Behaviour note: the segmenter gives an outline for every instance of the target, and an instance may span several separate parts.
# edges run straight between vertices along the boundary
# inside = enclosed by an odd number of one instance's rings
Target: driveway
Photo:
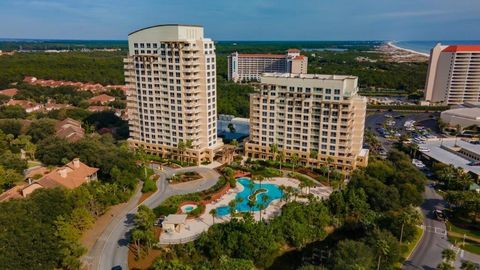
[[[119,265],[124,269],[128,269],[128,254],[129,232],[134,226],[133,218],[137,210],[138,205],[136,205],[138,198],[134,199],[132,205],[129,203],[124,212],[107,227],[102,235],[97,241],[87,257],[90,257],[92,269],[104,270],[108,270],[115,266]],[[152,195],[142,203],[150,208],[154,208],[170,197],[175,195],[186,194],[205,190],[216,184],[220,175],[215,171],[211,169],[203,167],[190,167],[178,169],[167,169],[164,171],[157,171],[160,177],[157,182],[157,192]],[[186,183],[174,185],[169,185],[166,180],[169,177],[174,174],[189,171],[195,171],[201,175],[202,179],[197,180]]]
[[[452,248],[452,244],[448,241],[446,233],[447,232],[445,223],[434,218],[432,211],[435,209],[444,209],[446,206],[446,202],[440,195],[436,193],[433,187],[429,183],[426,187],[424,195],[425,199],[421,207],[424,217],[423,225],[424,227],[424,234],[414,251],[409,258],[403,265],[403,269],[412,270],[414,269],[419,270],[434,270],[442,260],[441,253],[444,249]],[[462,260],[469,260],[480,264],[480,256],[475,255],[458,249],[454,249],[457,253],[457,258],[456,265],[459,269]]]

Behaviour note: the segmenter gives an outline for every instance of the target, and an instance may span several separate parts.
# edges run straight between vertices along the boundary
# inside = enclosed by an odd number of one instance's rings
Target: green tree
[[[251,260],[232,258],[228,257],[224,255],[220,257],[219,264],[215,269],[222,270],[229,270],[233,269],[238,270],[255,270],[255,266]]]
[[[350,270],[367,269],[371,269],[374,263],[373,260],[374,256],[373,252],[369,246],[362,242],[350,240],[346,239],[339,242],[333,254],[333,270]]]
[[[216,208],[212,208],[209,212],[209,213],[212,217],[212,224],[215,224],[215,218],[217,215],[217,210]]]
[[[290,158],[290,159],[292,163],[292,169],[295,173],[295,168],[299,161],[299,158],[298,154],[293,154]]]
[[[44,118],[42,119],[36,120],[32,122],[28,129],[27,134],[32,137],[32,142],[36,143],[44,139],[55,135],[55,120],[53,120],[48,118]]]
[[[187,265],[176,259],[170,260],[165,260],[160,257],[156,259],[151,267],[152,270],[192,270],[193,268],[188,265]]]
[[[474,263],[470,261],[463,261],[461,265],[461,270],[477,270],[477,265]]]
[[[86,249],[79,244],[79,242],[81,235],[81,230],[78,229],[72,224],[61,217],[55,222],[57,229],[55,236],[59,239],[60,253],[60,263],[63,268],[68,269],[80,269],[81,263],[79,257],[85,253]]]
[[[449,249],[444,249],[442,252],[442,258],[447,264],[451,265],[455,262],[456,258],[456,254],[453,250]]]
[[[404,226],[407,225],[416,225],[422,222],[422,217],[418,210],[411,206],[410,206],[405,209],[402,212],[399,217],[402,225],[401,224],[400,233],[400,244],[402,244],[404,230]]]

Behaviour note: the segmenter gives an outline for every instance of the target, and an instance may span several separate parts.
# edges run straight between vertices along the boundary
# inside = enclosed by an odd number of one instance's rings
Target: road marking
[[[426,232],[433,233],[445,236],[447,235],[447,231],[446,229],[430,226],[428,226],[422,225],[422,228],[424,228]]]

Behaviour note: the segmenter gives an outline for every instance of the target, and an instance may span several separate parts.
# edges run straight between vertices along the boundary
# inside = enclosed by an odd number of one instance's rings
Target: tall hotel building
[[[183,158],[198,163],[205,161],[212,161],[216,152],[222,148],[223,143],[217,138],[216,105],[216,67],[214,42],[210,39],[204,37],[203,27],[194,25],[159,25],[146,28],[130,33],[128,37],[129,53],[128,57],[124,59],[125,79],[128,87],[127,96],[127,106],[129,118],[130,134],[129,144],[134,147],[144,147],[147,152],[165,157]],[[192,142],[192,147],[180,153],[178,146],[181,141],[185,142]]]
[[[287,54],[242,54],[235,52],[228,56],[228,80],[233,80],[234,82],[243,81],[258,81],[262,73],[286,73],[305,74],[307,73],[308,57],[301,55],[299,49],[289,49]]]
[[[297,154],[300,159],[300,164],[307,166],[319,166],[328,164],[347,174],[358,166],[366,166],[368,161],[368,150],[362,149],[366,111],[366,98],[357,95],[358,87],[358,77],[349,76],[303,74],[291,74],[267,73],[262,75],[259,89],[250,96],[250,140],[246,144],[246,153],[250,158],[273,159],[276,154],[271,152],[271,145],[276,144],[279,150],[284,152],[288,162],[293,154]],[[318,155],[310,155],[314,150]]]
[[[450,105],[461,104],[465,102],[480,102],[480,45],[460,45],[444,46],[437,44],[431,51],[430,60],[425,91],[425,100],[434,103]]]

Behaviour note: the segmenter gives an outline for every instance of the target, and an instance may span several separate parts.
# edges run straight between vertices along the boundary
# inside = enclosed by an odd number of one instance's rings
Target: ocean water
[[[398,46],[406,49],[410,49],[418,52],[425,53],[430,53],[430,51],[437,43],[441,43],[443,45],[465,45],[480,44],[480,40],[434,40],[430,41],[397,41],[393,43]]]

